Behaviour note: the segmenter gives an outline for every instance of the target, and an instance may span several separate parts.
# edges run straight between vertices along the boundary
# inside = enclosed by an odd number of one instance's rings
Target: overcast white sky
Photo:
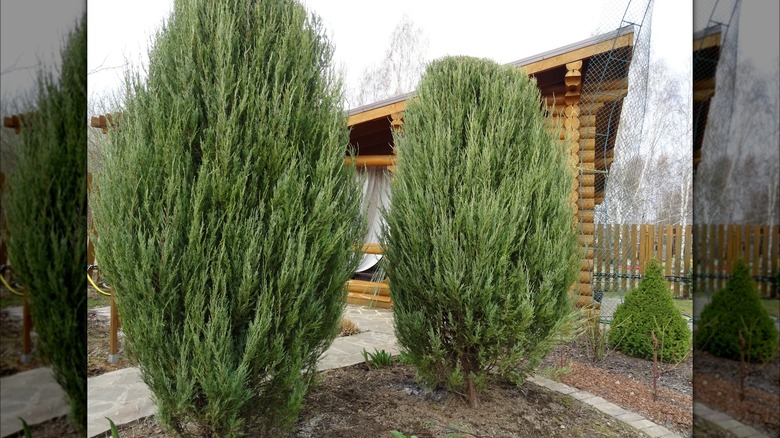
[[[591,36],[614,0],[559,0],[555,2],[511,2],[500,0],[481,0],[477,2],[397,0],[391,3],[360,0],[304,0],[307,7],[321,15],[336,47],[336,62],[346,66],[347,85],[355,87],[365,66],[379,62],[389,44],[390,33],[405,13],[423,30],[429,42],[429,59],[457,54],[492,58],[498,62],[509,62],[575,42]],[[155,29],[170,11],[172,0],[139,0],[132,2],[88,0],[88,47],[89,92],[92,99],[117,90],[121,81],[121,67],[127,59],[137,61],[144,59],[148,42]],[[6,72],[10,66],[23,67],[37,64],[39,58],[50,63],[57,58],[63,34],[73,25],[82,8],[83,0],[2,0],[2,95],[5,100],[31,88],[34,81],[34,68]],[[672,69],[681,72],[689,71],[693,15],[690,3],[677,0],[656,0],[652,30],[654,55],[665,59]],[[751,47],[756,40],[763,44],[777,44],[778,2],[744,2],[741,15],[740,46]],[[757,64],[775,65],[777,61],[757,54],[754,60]],[[702,8],[709,10],[714,0],[701,0]],[[51,23],[41,21],[41,10],[45,11]],[[748,49],[743,56],[753,56]]]
[[[491,58],[498,62],[505,63],[570,44],[591,36],[614,1],[608,0],[558,0],[551,15],[549,3],[508,2],[501,0],[484,0],[476,2],[397,0],[390,4],[357,0],[305,0],[306,6],[321,16],[336,48],[335,62],[346,67],[346,82],[349,87],[356,88],[362,71],[368,66],[380,61],[389,43],[391,33],[404,14],[423,30],[429,42],[429,60],[446,55],[467,55]],[[171,0],[149,0],[125,3],[89,0],[89,70],[122,65],[126,56],[137,61],[145,50],[149,36],[171,9]],[[659,0],[656,5],[653,28],[655,51],[660,54],[678,71],[685,71],[690,64],[692,23],[692,8],[680,8],[677,0]],[[98,96],[115,88],[121,79],[121,69],[94,72],[89,79],[90,96]],[[565,14],[576,17],[576,21],[568,21],[561,18]],[[619,21],[609,28],[618,28]]]

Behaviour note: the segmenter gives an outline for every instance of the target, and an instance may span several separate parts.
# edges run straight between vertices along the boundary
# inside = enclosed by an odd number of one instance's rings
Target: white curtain
[[[381,227],[384,222],[380,209],[389,209],[389,196],[391,176],[385,167],[365,167],[358,171],[358,178],[363,178],[363,199],[361,203],[361,213],[366,219],[368,228],[364,243],[379,243]],[[362,272],[372,267],[378,263],[382,256],[373,254],[365,254],[355,272]]]

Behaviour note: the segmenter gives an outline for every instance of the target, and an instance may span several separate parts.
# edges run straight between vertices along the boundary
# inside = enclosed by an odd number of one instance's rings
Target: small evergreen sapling
[[[397,168],[384,235],[395,318],[395,329],[401,346],[425,386],[445,386],[467,396],[470,406],[478,405],[477,393],[492,370],[519,382],[555,344],[568,317],[574,316],[569,292],[578,268],[576,238],[573,222],[573,210],[568,200],[572,175],[561,144],[548,132],[540,107],[540,93],[533,79],[519,69],[475,58],[449,57],[430,63],[420,83],[416,99],[407,103],[403,133],[396,134]]]
[[[611,339],[621,339],[616,348],[628,355],[652,360],[654,356],[653,332],[659,339],[663,338],[663,349],[658,354],[658,359],[664,362],[679,362],[687,356],[691,345],[691,334],[684,319],[675,306],[663,272],[663,268],[656,258],[652,258],[647,264],[645,274],[638,287],[627,295],[624,302],[615,310],[610,335]]]
[[[147,78],[130,72],[120,123],[110,130],[110,145],[103,151],[104,165],[95,182],[94,212],[100,267],[116,291],[116,301],[126,337],[126,347],[137,359],[144,379],[156,400],[159,420],[166,430],[220,437],[282,435],[278,429],[293,425],[316,370],[317,360],[338,334],[345,301],[344,285],[358,263],[353,248],[364,235],[359,217],[360,193],[353,168],[343,165],[348,139],[341,91],[330,64],[333,52],[316,17],[309,17],[303,5],[292,0],[218,1],[175,0],[172,13],[150,49]]]
[[[773,358],[778,348],[778,333],[766,309],[762,306],[757,287],[751,276],[748,265],[742,260],[738,260],[734,266],[732,274],[724,288],[714,294],[711,301],[702,310],[695,336],[695,346],[709,352],[716,356],[737,360],[743,356],[749,362],[766,362]],[[747,350],[740,348],[740,332],[747,343]]]

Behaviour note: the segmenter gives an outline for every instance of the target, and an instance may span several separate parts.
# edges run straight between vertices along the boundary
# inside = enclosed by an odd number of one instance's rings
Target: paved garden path
[[[151,400],[149,390],[141,380],[138,368],[126,368],[88,379],[88,437],[102,435],[110,429],[106,417],[110,418],[119,426],[154,414],[157,408]],[[67,404],[58,386],[54,381],[47,367],[10,376],[2,379],[2,437],[22,429],[17,416],[24,417],[31,425],[67,414]],[[363,332],[353,336],[337,338],[319,361],[318,369],[323,370],[349,366],[363,361],[362,350],[383,349],[394,354],[399,352],[393,330],[392,311],[349,305],[344,315],[355,322]],[[673,437],[677,436],[667,429],[590,393],[537,376],[527,379],[533,383],[570,396],[590,405],[644,432],[649,436],[662,437]],[[28,403],[18,402],[26,398]],[[101,308],[99,314],[107,312]]]

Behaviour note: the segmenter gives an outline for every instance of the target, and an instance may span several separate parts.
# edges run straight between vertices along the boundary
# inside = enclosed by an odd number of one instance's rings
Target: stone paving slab
[[[47,367],[40,367],[32,370],[21,372],[11,376],[0,378],[0,431],[0,437],[5,437],[22,430],[22,424],[18,417],[22,418],[30,425],[38,424],[70,413],[66,395],[54,378],[51,368]]]
[[[138,368],[132,367],[118,370],[88,379],[88,408],[87,435],[91,437],[109,430],[108,417],[118,425],[127,423],[135,419],[146,417],[152,415],[156,412],[156,406],[151,398],[151,392],[143,382]]]
[[[718,427],[733,434],[735,437],[768,438],[768,435],[749,426],[744,424],[722,412],[716,411],[698,402],[694,402],[693,410],[695,415],[700,417],[714,424]]]

